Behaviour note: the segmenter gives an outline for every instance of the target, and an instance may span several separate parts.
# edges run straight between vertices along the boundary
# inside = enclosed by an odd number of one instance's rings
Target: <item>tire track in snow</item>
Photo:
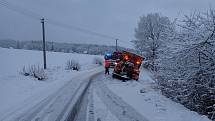
[[[80,75],[75,78],[72,79],[79,83],[74,83],[74,81],[70,81],[63,86],[59,89],[56,92],[40,101],[40,102],[33,105],[27,108],[21,109],[23,111],[17,110],[15,113],[15,115],[9,116],[4,120],[4,119],[1,121],[13,121],[11,120],[18,121],[41,121],[45,120],[52,121],[56,121],[65,120],[63,121],[69,120],[68,118],[70,114],[70,111],[78,104],[82,101],[81,96],[85,94],[88,86],[90,85],[90,81],[97,75],[102,72],[101,71],[101,70],[96,72],[92,71],[85,76]],[[75,110],[77,111],[73,117],[74,118],[70,121],[74,121],[75,118],[79,109]]]
[[[88,120],[86,121],[95,121],[94,113],[94,109],[93,96],[93,87],[91,84],[89,91],[89,98],[88,96],[89,101],[88,110],[88,115],[87,113]]]
[[[131,106],[125,102],[119,97],[110,90],[105,84],[102,79],[102,78],[100,75],[101,78],[97,78],[93,83],[94,88],[96,88],[96,92],[100,98],[101,98],[104,103],[112,113],[113,114],[121,121],[149,121],[139,113]]]
[[[34,120],[39,121],[43,121],[46,116],[54,112],[58,113],[60,112],[53,109],[56,109],[56,105],[58,105],[63,102],[63,99],[68,99],[66,104],[66,106],[64,102],[64,104],[62,104],[63,109],[60,114],[58,114],[52,117],[53,118],[57,116],[56,120],[58,121],[59,120],[63,117],[64,113],[68,106],[72,101],[72,99],[74,96],[79,90],[83,84],[88,82],[82,81],[82,83],[75,85],[73,81],[70,82],[66,84],[55,93],[51,96],[50,96],[46,99],[43,101],[42,101],[26,112],[20,116],[15,119],[17,121],[29,121]],[[68,92],[73,95],[69,98],[64,96],[68,96],[70,95],[65,95],[64,93],[68,94]],[[75,88],[74,88],[74,86],[78,86],[79,87]],[[79,86],[77,85],[81,85]],[[41,112],[41,116],[40,114]]]

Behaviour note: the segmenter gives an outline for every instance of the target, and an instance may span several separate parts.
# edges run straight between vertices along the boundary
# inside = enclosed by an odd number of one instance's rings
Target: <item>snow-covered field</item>
[[[41,65],[39,66],[43,67],[43,53],[40,51],[22,50],[14,49],[10,49],[0,48],[0,71],[1,77],[4,76],[12,76],[17,75],[19,71],[21,71],[23,66],[27,66],[32,64]],[[93,61],[94,57],[101,57],[101,56],[82,54],[72,54],[64,53],[52,52],[48,52],[47,55],[47,66],[50,70],[51,69],[58,67],[64,68],[66,64],[66,63],[69,59],[73,59],[78,61],[82,66],[82,70],[87,67],[87,68],[93,64]]]
[[[12,49],[8,49],[0,48],[0,119],[7,117],[11,113],[16,110],[24,106],[28,106],[27,104],[31,103],[32,105],[40,101],[54,92],[64,85],[66,83],[70,81],[78,75],[83,77],[85,73],[90,73],[85,70],[89,70],[99,66],[92,63],[95,57],[101,57],[99,56],[88,55],[80,54],[69,54],[63,53],[47,52],[47,65],[48,69],[46,71],[47,76],[48,74],[48,79],[45,81],[39,81],[31,77],[21,75],[20,72],[24,66],[28,66],[34,64],[42,66],[43,63],[42,58],[43,56],[41,51],[20,50]],[[65,70],[66,63],[68,59],[73,59],[79,62],[81,66],[81,71],[77,72],[78,71],[71,71]]]
[[[72,108],[75,102],[75,97],[79,97],[88,82],[83,80],[90,80],[91,76],[103,71],[103,67],[93,64],[94,57],[98,57],[103,58],[100,56],[87,55],[79,54],[72,54],[49,52],[47,54],[47,63],[48,69],[45,71],[48,77],[48,79],[44,81],[39,81],[32,77],[20,75],[23,66],[27,66],[33,64],[37,64],[42,66],[42,52],[38,51],[7,49],[0,48],[0,116],[0,120],[10,121],[17,120],[33,120],[50,121],[58,119],[58,114],[68,113],[69,107]],[[155,84],[152,78],[152,74],[146,70],[142,69],[139,81],[131,81],[123,82],[113,78],[109,75],[100,74],[92,80],[92,84],[89,90],[88,100],[89,104],[85,103],[86,107],[81,108],[87,112],[82,114],[88,117],[88,121],[94,121],[98,120],[105,121],[157,121],[210,121],[206,116],[202,116],[189,110],[181,105],[172,101],[164,96],[157,90],[153,88]],[[70,59],[73,59],[81,63],[81,71],[73,71],[65,70],[66,61]],[[65,117],[62,114],[62,119]]]

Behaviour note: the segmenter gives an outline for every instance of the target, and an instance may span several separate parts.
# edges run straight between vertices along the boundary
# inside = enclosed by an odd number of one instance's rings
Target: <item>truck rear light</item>
[[[136,61],[136,65],[137,63],[139,66],[140,62],[141,61]]]
[[[124,58],[126,61],[129,59],[127,55],[125,55]]]

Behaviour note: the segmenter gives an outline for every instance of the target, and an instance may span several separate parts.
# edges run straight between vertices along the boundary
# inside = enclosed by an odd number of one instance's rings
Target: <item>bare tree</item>
[[[140,22],[139,20],[138,26],[135,30],[135,34],[136,40],[133,41],[137,50],[138,50],[140,54],[144,55],[148,61],[148,62],[151,66],[152,71],[156,71],[156,60],[158,57],[159,50],[162,46],[162,42],[163,43],[168,40],[169,40],[168,38],[172,30],[174,30],[174,27],[172,23],[169,19],[168,17],[162,16],[160,14],[156,13],[152,14],[148,14],[147,16],[144,16],[140,17]]]

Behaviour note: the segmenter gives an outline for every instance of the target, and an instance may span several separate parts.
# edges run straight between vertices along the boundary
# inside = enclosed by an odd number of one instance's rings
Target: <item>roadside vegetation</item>
[[[186,107],[203,115],[207,115],[211,119],[215,119],[215,10],[211,9],[204,12],[192,13],[189,15],[184,15],[183,20],[177,20],[172,21],[167,17],[157,13],[148,14],[141,17],[137,27],[135,30],[135,34],[136,40],[133,41],[138,52],[146,58],[144,66],[153,71],[157,82],[157,84],[162,93],[166,96],[177,102],[182,104]]]
[[[38,80],[44,81],[45,80],[48,78],[46,73],[45,72],[43,68],[38,65],[31,65],[27,67],[25,66],[23,66],[22,71],[20,73],[25,76],[30,76],[36,78]]]
[[[71,59],[66,62],[66,66],[65,69],[68,70],[74,70],[79,71],[81,69],[81,65],[79,64],[80,63],[72,59]]]

